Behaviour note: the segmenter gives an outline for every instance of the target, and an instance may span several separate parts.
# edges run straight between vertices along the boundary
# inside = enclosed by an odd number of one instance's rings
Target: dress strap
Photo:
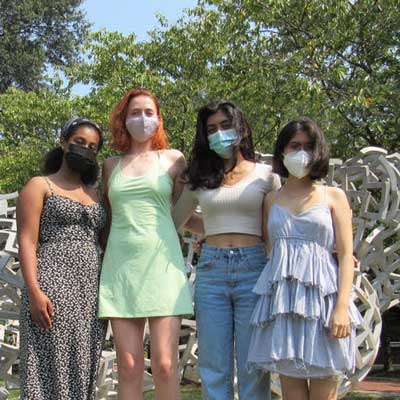
[[[51,182],[48,178],[48,177],[45,176],[44,178],[48,186],[51,196],[55,195],[54,194],[53,186],[52,186]]]
[[[281,187],[274,192],[273,191],[274,198],[275,203],[278,199],[278,197],[281,192],[282,187]]]
[[[158,170],[158,174],[162,174],[168,172],[168,169],[165,164],[165,157],[162,157],[160,150],[157,150],[157,154]]]
[[[324,195],[323,202],[324,204],[328,204],[328,197],[327,192],[328,186],[326,185],[324,185]]]

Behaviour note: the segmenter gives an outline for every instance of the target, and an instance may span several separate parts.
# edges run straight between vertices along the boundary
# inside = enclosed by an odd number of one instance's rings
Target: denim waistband
[[[203,256],[210,256],[218,258],[228,255],[235,255],[235,254],[243,256],[249,256],[262,254],[265,255],[265,250],[263,242],[259,244],[241,247],[218,247],[209,245],[205,243],[202,245],[201,254]]]

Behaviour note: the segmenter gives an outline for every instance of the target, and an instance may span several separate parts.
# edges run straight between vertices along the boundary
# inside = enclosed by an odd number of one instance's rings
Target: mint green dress
[[[173,181],[168,171],[161,165],[159,152],[156,164],[144,175],[136,177],[127,177],[122,172],[119,160],[109,179],[109,190],[108,194],[112,211],[112,222],[102,267],[99,292],[99,318],[135,318],[165,316],[192,315],[193,311],[191,293],[186,275],[184,262],[177,233],[171,215],[171,199],[173,187]]]

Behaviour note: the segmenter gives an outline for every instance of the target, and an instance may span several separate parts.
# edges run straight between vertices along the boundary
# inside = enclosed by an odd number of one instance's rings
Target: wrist
[[[341,311],[343,310],[347,311],[349,308],[349,302],[343,301],[337,301],[336,306],[336,310],[341,310]]]
[[[38,285],[34,285],[34,286],[27,287],[28,294],[30,298],[37,296],[40,292],[41,290],[39,286]]]

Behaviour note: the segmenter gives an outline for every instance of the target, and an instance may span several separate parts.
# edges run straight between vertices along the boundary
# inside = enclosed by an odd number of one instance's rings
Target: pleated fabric
[[[270,258],[253,290],[259,297],[251,317],[252,335],[248,358],[248,366],[299,378],[322,378],[335,375],[349,375],[354,371],[356,346],[355,337],[356,329],[362,322],[362,318],[353,302],[350,302],[349,314],[351,323],[351,334],[348,338],[337,339],[331,337],[329,326],[335,308],[338,289],[338,266],[332,254],[335,247],[335,240],[332,219],[328,204],[324,202],[315,206],[296,216],[291,214],[287,209],[275,203],[269,213],[268,229],[272,247]]]

